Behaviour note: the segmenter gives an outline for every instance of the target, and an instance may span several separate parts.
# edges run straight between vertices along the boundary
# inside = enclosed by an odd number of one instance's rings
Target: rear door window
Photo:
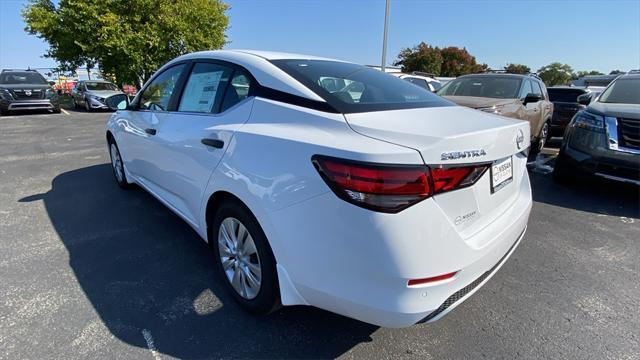
[[[245,99],[250,95],[252,88],[251,80],[243,71],[237,70],[233,74],[231,81],[227,87],[219,112],[223,112],[241,101]]]

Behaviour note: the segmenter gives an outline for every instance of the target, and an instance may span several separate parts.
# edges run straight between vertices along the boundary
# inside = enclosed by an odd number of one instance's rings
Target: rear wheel
[[[541,152],[545,145],[549,137],[549,133],[550,125],[548,120],[543,125],[538,136],[531,145],[530,155],[534,157]]]
[[[276,310],[281,306],[276,268],[276,262],[266,237],[256,219],[246,207],[235,201],[229,201],[222,204],[216,212],[210,234],[215,260],[218,268],[235,299],[245,310],[255,314],[267,314]]]

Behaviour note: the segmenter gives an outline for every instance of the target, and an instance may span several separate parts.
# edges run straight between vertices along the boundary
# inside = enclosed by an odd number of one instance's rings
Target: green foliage
[[[422,42],[420,44],[411,48],[405,48],[400,51],[398,58],[394,65],[402,65],[402,71],[408,73],[414,71],[421,71],[436,74],[440,74],[442,62],[442,56],[440,55],[440,51],[437,47],[433,47]]]
[[[558,62],[554,62],[539,69],[538,70],[538,74],[543,81],[547,86],[564,85],[569,83],[573,76],[573,69],[567,64],[563,64]]]
[[[443,61],[441,69],[441,75],[447,77],[457,77],[466,74],[486,71],[489,67],[485,64],[480,64],[476,63],[476,59],[465,48],[451,47],[447,47],[440,50]]]
[[[505,69],[508,73],[517,74],[529,74],[531,71],[530,67],[526,66],[527,65],[510,63],[508,65],[504,67],[504,71]]]
[[[27,25],[24,30],[47,41],[50,47],[45,56],[55,59],[65,70],[74,70],[83,64],[90,68],[98,64],[104,75],[113,77],[117,82],[135,84],[139,87],[163,64],[174,57],[194,51],[219,49],[227,42],[225,32],[228,27],[227,5],[219,0],[107,0],[96,1],[76,0],[61,0],[56,7],[51,0],[32,0],[23,11],[23,17]]]
[[[619,70],[612,70],[610,73],[610,75],[616,75],[623,74],[626,72]]]
[[[585,76],[596,75],[604,75],[604,74],[598,71],[594,70],[590,71],[579,71],[573,74],[572,79],[577,79],[581,78]]]
[[[483,71],[489,68],[486,64],[477,64],[475,58],[469,54],[465,48],[449,47],[441,49],[426,44],[423,42],[412,48],[405,48],[401,50],[394,65],[401,65],[403,72],[421,71],[443,76],[448,76],[455,77],[466,74]]]

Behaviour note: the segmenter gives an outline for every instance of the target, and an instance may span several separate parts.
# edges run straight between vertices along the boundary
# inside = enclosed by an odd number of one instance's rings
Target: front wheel
[[[114,174],[114,176],[119,186],[124,189],[129,189],[133,186],[127,182],[127,180],[123,162],[117,145],[112,138],[108,143],[112,167]]]
[[[570,165],[566,159],[566,156],[562,150],[560,150],[555,162],[553,173],[553,180],[558,183],[562,184],[566,184],[570,182],[575,176],[575,169]]]
[[[84,103],[85,107],[85,111],[87,112],[91,112],[92,110],[92,108],[91,108],[89,100],[86,97]]]
[[[210,239],[216,263],[218,268],[235,299],[245,310],[255,314],[267,314],[276,310],[281,306],[275,258],[268,243],[267,239],[256,219],[246,207],[234,201],[230,201],[221,205],[214,218]]]

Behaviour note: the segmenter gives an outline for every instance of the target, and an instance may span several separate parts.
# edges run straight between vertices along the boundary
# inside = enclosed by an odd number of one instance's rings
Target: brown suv
[[[460,105],[517,119],[525,120],[530,123],[532,140],[531,152],[535,154],[543,148],[548,136],[553,112],[553,103],[549,101],[549,97],[545,85],[536,75],[530,74],[525,75],[493,72],[478,74],[472,74],[459,77],[449,82],[436,93]]]

